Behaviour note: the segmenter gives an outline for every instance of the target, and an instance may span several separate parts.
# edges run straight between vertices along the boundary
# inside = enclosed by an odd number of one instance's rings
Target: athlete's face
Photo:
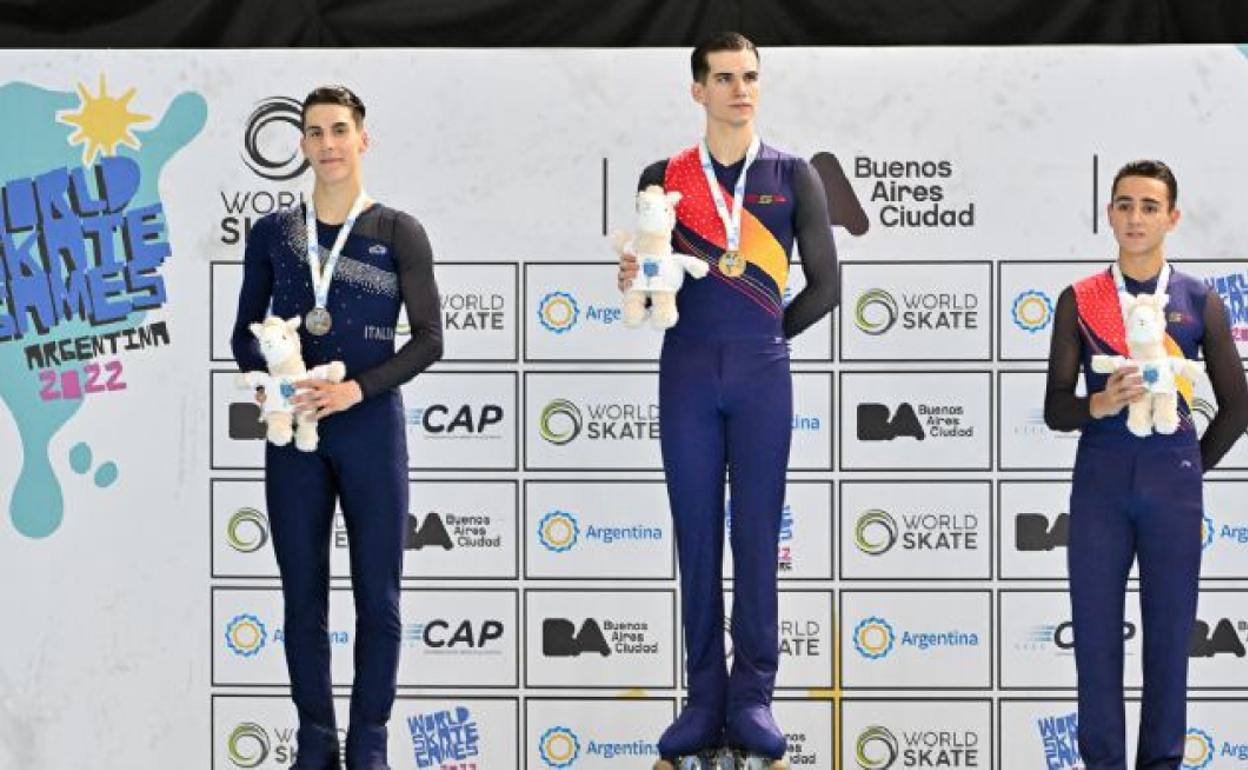
[[[703,82],[695,81],[692,85],[692,97],[706,109],[708,121],[722,122],[737,127],[748,125],[754,118],[759,96],[759,67],[756,55],[748,50],[714,52],[707,55],[709,70]]]
[[[1177,225],[1180,216],[1179,210],[1170,204],[1167,186],[1163,181],[1149,177],[1129,176],[1120,179],[1108,208],[1108,217],[1116,239],[1123,254],[1134,256],[1147,256],[1160,249],[1166,235]]]
[[[352,178],[359,173],[360,159],[368,147],[369,141],[367,132],[355,122],[352,111],[349,107],[333,104],[316,104],[307,109],[301,143],[302,150],[311,165],[319,182],[332,183]]]

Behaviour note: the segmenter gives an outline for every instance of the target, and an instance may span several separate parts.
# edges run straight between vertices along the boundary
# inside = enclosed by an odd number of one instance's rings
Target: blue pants
[[[1124,607],[1128,575],[1134,558],[1139,557],[1144,689],[1136,768],[1180,768],[1186,732],[1186,685],[1191,634],[1197,606],[1203,508],[1200,447],[1135,438],[1108,446],[1080,445],[1074,471],[1068,556],[1079,695],[1079,745],[1087,770],[1126,770],[1125,725],[1123,694],[1124,638]]]
[[[397,393],[382,394],[326,419],[319,425],[320,443],[317,452],[302,452],[292,445],[266,447],[266,498],[284,598],[285,650],[293,697],[299,716],[300,768],[337,767],[338,741],[332,698],[327,620],[329,577],[329,550],[336,502],[340,498],[348,535],[356,622],[354,645],[354,677],[346,753],[349,766],[367,767],[385,758],[387,724],[395,695],[401,632],[399,593],[408,498],[406,437],[401,399]]]
[[[770,703],[778,664],[777,598],[777,550],[791,437],[792,391],[787,342],[777,336],[730,338],[682,336],[669,331],[663,345],[660,374],[660,402],[662,453],[679,558],[689,702],[721,711],[745,705]],[[722,570],[725,521],[725,467],[728,471],[731,496],[731,543],[734,561],[732,632],[734,652],[731,677],[725,663]]]

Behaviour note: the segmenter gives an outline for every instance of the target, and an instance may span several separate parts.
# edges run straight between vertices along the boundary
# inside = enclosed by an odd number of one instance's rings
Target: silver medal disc
[[[330,331],[332,324],[332,317],[328,310],[322,307],[316,307],[307,313],[305,320],[305,325],[308,332],[315,336],[322,336],[326,334]]]

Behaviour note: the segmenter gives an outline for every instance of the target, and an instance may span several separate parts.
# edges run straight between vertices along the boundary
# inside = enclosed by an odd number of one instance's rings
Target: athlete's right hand
[[[1092,395],[1089,405],[1091,415],[1095,420],[1119,414],[1123,407],[1147,393],[1137,366],[1133,364],[1126,364],[1109,376],[1105,389]]]
[[[625,293],[630,288],[639,270],[636,256],[626,252],[620,255],[618,272],[617,277],[617,284],[620,291]]]

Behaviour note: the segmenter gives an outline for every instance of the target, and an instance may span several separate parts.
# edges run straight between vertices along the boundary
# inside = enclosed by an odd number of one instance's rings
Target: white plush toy
[[[1203,363],[1168,354],[1163,341],[1166,327],[1165,312],[1168,295],[1141,294],[1136,296],[1123,294],[1121,298],[1129,357],[1094,355],[1091,362],[1093,371],[1104,374],[1110,374],[1129,363],[1137,366],[1148,393],[1128,406],[1127,428],[1136,436],[1147,437],[1155,430],[1162,434],[1173,434],[1178,428],[1177,390],[1175,376],[1179,375],[1194,380],[1206,376]]]
[[[269,315],[262,323],[252,323],[249,328],[259,342],[260,350],[268,365],[268,372],[256,371],[238,374],[235,381],[239,388],[253,389],[263,386],[265,397],[260,420],[267,423],[267,439],[279,447],[289,444],[293,436],[297,449],[308,452],[315,451],[319,441],[316,421],[311,414],[298,414],[297,419],[290,399],[295,395],[294,382],[306,379],[323,379],[339,383],[345,378],[345,367],[339,360],[308,370],[301,356],[301,343],[297,330],[301,322],[297,316],[288,320]]]
[[[612,244],[618,253],[628,252],[636,255],[639,271],[623,301],[623,318],[627,326],[639,326],[645,318],[647,297],[651,302],[651,324],[657,328],[669,328],[677,323],[676,293],[682,285],[686,271],[699,280],[709,272],[709,265],[704,261],[688,255],[672,253],[671,234],[676,222],[675,206],[682,197],[680,192],[666,192],[659,185],[650,185],[637,195],[637,233],[633,237],[619,231],[612,236]]]

